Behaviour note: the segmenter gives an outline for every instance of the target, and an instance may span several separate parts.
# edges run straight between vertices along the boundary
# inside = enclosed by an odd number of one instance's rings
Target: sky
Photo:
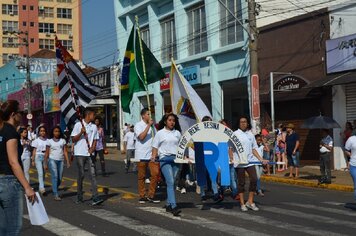
[[[118,53],[117,49],[115,16],[114,15],[114,0],[82,0],[82,21],[83,33],[82,37],[83,41],[83,62],[95,68],[98,68],[110,65],[117,61]]]

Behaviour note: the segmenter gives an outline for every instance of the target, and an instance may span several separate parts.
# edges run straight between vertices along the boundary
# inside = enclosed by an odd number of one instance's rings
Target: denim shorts
[[[300,153],[298,152],[297,151],[295,155],[290,154],[292,155],[287,154],[288,164],[288,166],[299,167],[300,159]]]

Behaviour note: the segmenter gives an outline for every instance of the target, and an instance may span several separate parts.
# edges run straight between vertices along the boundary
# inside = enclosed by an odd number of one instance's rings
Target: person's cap
[[[295,126],[291,123],[290,123],[285,127],[288,128],[294,129]]]
[[[131,125],[130,128],[134,128],[134,125]]]

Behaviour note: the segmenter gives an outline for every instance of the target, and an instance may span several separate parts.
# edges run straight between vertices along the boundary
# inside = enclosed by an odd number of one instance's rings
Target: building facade
[[[219,1],[211,0],[154,0],[150,1],[124,0],[115,1],[115,14],[117,22],[118,45],[121,59],[123,59],[129,34],[135,21],[135,16],[138,16],[141,33],[143,39],[161,64],[168,75],[170,68],[170,58],[174,58],[178,67],[200,96],[211,112],[215,121],[226,117],[232,124],[236,124],[236,118],[240,115],[249,113],[248,95],[249,59],[247,33],[223,5]],[[164,79],[161,83],[158,82],[149,86],[150,102],[156,121],[160,120],[163,114],[171,110],[171,104],[169,92],[167,85],[168,80]],[[136,93],[131,104],[131,114],[125,114],[124,122],[133,123],[140,120],[139,110],[143,107],[148,107],[146,93]],[[224,0],[223,2],[240,20],[247,19],[247,2],[242,0]]]
[[[0,14],[0,19],[2,26],[0,33],[1,44],[0,45],[0,66],[17,57],[26,55],[26,46],[24,46],[24,39],[28,38],[29,50],[29,56],[42,49],[55,50],[54,37],[56,33],[58,37],[62,42],[62,44],[69,50],[75,59],[82,60],[82,23],[81,0],[76,1],[74,0],[1,0],[1,6],[2,10]]]

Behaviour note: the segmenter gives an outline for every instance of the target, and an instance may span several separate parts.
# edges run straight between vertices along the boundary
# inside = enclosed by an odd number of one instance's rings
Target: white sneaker
[[[193,186],[194,184],[194,182],[189,180],[186,180],[186,184],[190,186]]]
[[[180,187],[177,186],[176,189],[176,191],[181,191]]]
[[[201,190],[200,186],[196,185],[196,192],[197,194],[201,194]]]
[[[259,209],[255,204],[255,203],[250,204],[249,202],[245,202],[247,203],[245,204],[247,208],[248,208],[254,211],[258,211]]]
[[[184,188],[181,189],[181,194],[186,194],[186,189]]]
[[[248,207],[247,209],[246,205],[241,205],[241,211],[246,212],[248,211]]]
[[[150,180],[149,179],[145,179],[145,183],[148,184],[150,183]]]

